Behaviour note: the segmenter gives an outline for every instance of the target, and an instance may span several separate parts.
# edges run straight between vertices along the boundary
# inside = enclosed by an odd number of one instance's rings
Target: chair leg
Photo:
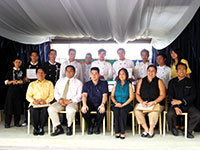
[[[0,123],[2,120],[2,115],[0,110]]]
[[[80,129],[82,129],[82,115],[81,110],[79,114],[80,118]]]
[[[30,134],[30,109],[28,109],[28,117],[27,115],[28,119],[28,121],[27,124],[28,122],[27,133]]]
[[[163,136],[165,136],[165,131],[166,119],[166,112],[164,110],[163,115]]]
[[[105,117],[104,115],[103,124],[103,136],[105,136]]]
[[[75,119],[74,117],[73,124],[73,135],[75,135]]]
[[[187,138],[187,131],[188,121],[188,117],[186,113],[185,116],[185,138]]]
[[[162,135],[162,118],[160,113],[159,118],[159,127],[160,135]]]
[[[85,123],[83,116],[82,119],[82,137],[84,135]]]
[[[110,112],[112,111],[107,110],[106,114],[107,120],[107,131],[110,131],[111,130],[110,121],[111,121],[110,118]]]
[[[114,124],[114,118],[112,110],[111,113],[111,136],[113,136],[113,132]]]
[[[138,131],[138,125],[137,127],[138,123],[136,118],[136,131]]]
[[[134,112],[132,112],[132,134],[134,137],[135,133],[135,123],[134,116]]]
[[[141,126],[142,125],[138,124],[138,133],[140,136],[141,132]]]
[[[52,126],[52,132],[55,133],[55,128],[56,127]]]
[[[49,136],[51,132],[51,124],[50,117],[48,117],[48,132]]]

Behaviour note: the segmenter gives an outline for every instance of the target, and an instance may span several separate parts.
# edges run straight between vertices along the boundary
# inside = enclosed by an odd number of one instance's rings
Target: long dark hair
[[[129,74],[128,73],[127,69],[125,68],[121,68],[118,72],[118,80],[120,80],[119,77],[120,71],[124,70],[123,71],[125,72],[126,76],[126,80],[128,81]]]
[[[173,50],[177,55],[178,59],[178,64],[180,62],[183,57],[181,52],[180,49],[176,48],[174,48],[170,50],[170,56]],[[175,62],[175,61],[172,57],[171,59],[171,64],[172,66]]]

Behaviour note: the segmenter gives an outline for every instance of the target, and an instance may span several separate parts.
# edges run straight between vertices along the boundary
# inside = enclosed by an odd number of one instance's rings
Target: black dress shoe
[[[187,132],[187,138],[191,138],[190,139],[194,138],[194,134],[193,136],[191,132]]]
[[[10,125],[6,124],[5,123],[5,128],[10,128]]]
[[[153,138],[155,134],[156,133],[151,134],[149,132],[147,137],[149,138]]]
[[[71,136],[72,134],[72,127],[67,127],[66,131],[66,135]]]
[[[38,135],[44,135],[44,129],[43,128],[39,128]]]
[[[35,129],[34,127],[33,134],[35,136],[37,136],[39,133],[39,129]]]
[[[15,127],[21,127],[23,125],[18,124],[15,124]]]
[[[115,134],[115,138],[120,138],[120,134]]]
[[[97,127],[95,129],[95,134],[100,134],[100,129],[101,128]]]
[[[148,137],[148,132],[143,132],[141,135],[141,137]]]
[[[51,134],[51,136],[56,136],[62,134],[64,134],[64,132],[63,128],[57,128],[54,133]]]
[[[176,128],[172,128],[172,133],[174,136],[178,136],[179,134],[178,130]]]
[[[125,139],[125,134],[122,136],[121,134],[120,139]]]
[[[93,133],[93,127],[88,127],[88,135],[92,135]]]

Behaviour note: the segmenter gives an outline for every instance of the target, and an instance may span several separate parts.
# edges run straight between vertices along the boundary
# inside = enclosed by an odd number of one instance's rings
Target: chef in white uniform
[[[90,80],[90,71],[92,60],[92,54],[91,53],[87,53],[85,57],[85,61],[82,65],[84,77],[83,76],[84,79],[84,83]]]
[[[93,62],[92,63],[91,68],[94,67],[98,67],[100,70],[100,75],[101,75],[100,79],[108,80],[112,79],[113,75],[113,70],[112,66],[110,62],[105,61],[106,52],[107,51],[103,49],[99,49],[98,52],[99,60],[97,60]]]
[[[144,78],[147,74],[147,68],[150,64],[148,61],[149,55],[149,51],[145,49],[143,49],[140,54],[141,54],[142,62],[139,63],[138,61],[136,64],[135,71],[135,75],[136,79]]]
[[[115,61],[113,65],[113,72],[114,70],[113,80],[117,80],[116,79],[118,75],[118,71],[122,68],[126,68],[129,74],[129,78],[135,79],[134,74],[134,70],[135,70],[133,61],[125,58],[125,50],[123,48],[119,48],[117,51],[118,57],[119,55],[119,60]]]
[[[65,67],[69,65],[73,65],[75,67],[76,71],[76,73],[74,77],[82,81],[83,83],[83,73],[82,66],[79,62],[75,60],[76,52],[76,50],[74,49],[69,49],[68,53],[69,57],[70,58],[61,64],[60,73],[60,78],[64,78],[65,76],[65,71],[66,73]]]
[[[171,68],[165,65],[166,57],[164,54],[158,54],[157,57],[157,62],[159,66],[157,66],[157,74],[156,76],[162,80],[163,80],[164,83],[166,88],[168,88],[168,83],[170,79],[171,81]]]

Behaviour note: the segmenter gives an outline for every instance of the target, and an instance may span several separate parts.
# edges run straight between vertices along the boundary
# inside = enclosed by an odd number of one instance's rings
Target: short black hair
[[[99,55],[102,51],[103,52],[106,54],[106,50],[104,49],[99,49],[98,52]]]
[[[117,51],[117,54],[121,49],[125,54],[125,49],[123,48],[119,48]]]
[[[122,70],[125,72],[126,76],[126,80],[128,80],[129,75],[127,69],[125,68],[121,68],[118,72],[118,78],[120,73]],[[120,79],[119,78],[119,80],[120,80]]]
[[[67,68],[71,67],[75,73],[76,71],[76,70],[74,66],[72,65],[68,65],[65,67],[65,71],[67,71]]]
[[[46,75],[46,72],[44,68],[43,67],[39,67],[36,69],[36,74],[40,68]]]
[[[184,63],[179,62],[176,66],[176,70],[178,70],[178,66],[181,65],[185,66],[185,67],[187,71],[187,65]]]
[[[13,61],[18,60],[23,61],[19,58],[21,57],[15,57],[14,56]]]
[[[76,54],[76,50],[72,48],[70,48],[68,52],[69,55],[71,51],[74,51]]]
[[[98,72],[99,74],[100,71],[98,67],[93,67],[90,69],[90,73],[91,72],[94,70]]]
[[[158,56],[156,57],[161,56],[165,59],[166,59],[166,55],[162,53],[161,53],[157,55]]]
[[[147,70],[152,67],[156,70],[157,73],[157,67],[153,64],[152,64],[148,66],[147,69]]]
[[[142,55],[143,54],[141,53],[146,52],[149,57],[149,51],[145,49],[143,49],[140,53],[141,57]]]
[[[39,55],[37,51],[31,51],[30,55],[31,57],[32,53],[36,53],[38,57]]]
[[[87,53],[86,56],[88,56],[92,58],[92,54],[91,53]]]
[[[57,51],[54,49],[50,49],[48,55],[53,51],[57,54]]]

